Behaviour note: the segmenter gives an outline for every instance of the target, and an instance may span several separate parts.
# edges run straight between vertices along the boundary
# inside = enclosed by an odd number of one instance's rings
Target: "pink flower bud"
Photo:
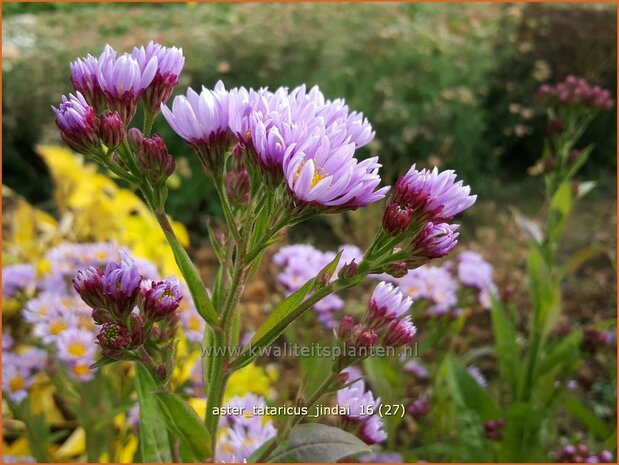
[[[99,132],[100,136],[104,144],[111,150],[119,146],[125,140],[125,128],[122,120],[117,112],[106,112],[100,117]]]

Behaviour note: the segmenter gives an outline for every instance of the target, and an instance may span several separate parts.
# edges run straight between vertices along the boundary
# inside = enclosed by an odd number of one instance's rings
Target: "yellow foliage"
[[[39,270],[46,266],[41,261],[46,251],[52,246],[62,241],[88,242],[93,241],[115,241],[131,249],[135,256],[150,260],[158,266],[163,275],[180,275],[171,251],[155,217],[138,195],[130,190],[119,187],[110,177],[97,172],[96,165],[84,162],[83,158],[62,147],[52,146],[38,146],[38,152],[49,168],[54,184],[54,198],[60,215],[59,222],[20,199],[12,215],[13,224],[5,241],[6,247],[15,258],[9,257],[9,262],[28,262],[37,264]],[[182,244],[187,247],[189,241],[188,233],[182,224],[172,221],[173,228]],[[45,240],[40,240],[43,232]]]

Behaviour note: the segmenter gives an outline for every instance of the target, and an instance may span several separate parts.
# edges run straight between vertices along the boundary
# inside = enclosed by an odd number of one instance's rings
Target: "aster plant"
[[[228,380],[233,373],[256,359],[287,327],[311,308],[328,308],[329,298],[336,308],[338,292],[361,285],[370,274],[398,278],[435,259],[446,256],[457,244],[458,234],[454,218],[474,204],[476,198],[453,171],[417,169],[415,165],[399,179],[393,189],[381,185],[379,157],[359,159],[357,150],[373,140],[374,129],[362,114],[349,109],[343,99],[328,100],[318,88],[228,89],[220,82],[212,89],[188,90],[168,103],[184,64],[183,50],[152,43],[121,55],[107,45],[99,57],[88,56],[71,63],[71,81],[75,90],[54,109],[62,139],[74,150],[94,160],[138,189],[155,215],[169,243],[197,311],[204,321],[202,379],[207,398],[206,418],[200,419],[181,397],[170,391],[169,380],[175,346],[175,329],[184,286],[174,280],[148,281],[129,258],[77,271],[73,286],[91,310],[103,356],[92,365],[96,368],[120,360],[136,361],[136,385],[140,403],[140,441],[143,461],[196,460],[290,461],[300,440],[323,445],[304,461],[332,461],[367,450],[367,445],[385,440],[380,418],[370,412],[378,402],[359,379],[351,379],[351,366],[367,356],[365,352],[346,353],[336,360],[324,382],[306,398],[300,395],[296,403],[311,410],[324,396],[337,393],[338,401],[352,408],[341,426],[363,440],[333,427],[302,422],[307,414],[295,415],[277,430],[255,421],[219,417]],[[311,262],[316,266],[300,271],[295,282],[289,282],[287,297],[278,304],[240,351],[232,350],[239,345],[240,300],[265,251],[279,241],[285,229],[320,214],[335,214],[360,208],[387,199],[380,228],[365,251],[344,249]],[[165,211],[167,195],[166,179],[175,171],[175,161],[162,137],[150,131],[159,112],[176,133],[194,149],[208,181],[215,187],[224,213],[226,233],[208,235],[220,265],[209,293],[190,257],[176,237]],[[360,348],[379,346],[398,348],[410,345],[416,332],[410,313],[411,300],[385,281],[377,286],[361,320],[346,315],[339,323],[330,320],[326,309],[324,321],[336,332],[339,344]],[[145,115],[141,130],[133,126],[138,104],[142,103]],[[341,445],[336,450],[324,444],[333,440]],[[156,437],[170,434],[171,442]],[[360,404],[368,407],[357,413]]]

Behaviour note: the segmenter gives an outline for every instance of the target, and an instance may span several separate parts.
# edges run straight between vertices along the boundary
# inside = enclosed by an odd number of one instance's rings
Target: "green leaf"
[[[522,214],[519,210],[512,206],[510,209],[514,218],[516,225],[519,229],[527,238],[530,241],[537,244],[541,244],[543,237],[543,233],[539,223],[529,218]]]
[[[269,462],[280,463],[309,462],[332,463],[352,455],[365,452],[370,452],[370,448],[362,441],[353,435],[335,427],[315,423],[297,425],[292,430],[288,439],[282,444],[276,448],[269,458]]]
[[[594,246],[585,247],[580,249],[570,257],[562,267],[561,271],[561,275],[564,276],[575,272],[586,262],[596,256],[604,254],[609,256],[611,252],[608,247],[598,246],[592,245]]]
[[[582,339],[582,331],[578,330],[573,332],[555,344],[541,360],[538,369],[538,373],[545,374],[551,371],[560,364],[564,364],[576,359],[579,351],[579,347]]]
[[[566,175],[565,179],[569,182],[571,179],[577,172],[585,163],[589,157],[594,148],[594,144],[592,144],[581,150],[575,160],[570,167],[570,169]]]
[[[516,402],[510,406],[505,415],[505,422],[504,439],[499,456],[499,462],[520,462],[543,461],[547,460],[547,450],[542,446],[540,432],[543,420],[549,413],[541,408],[534,408],[528,404],[520,402]]]
[[[599,418],[578,399],[574,397],[570,397],[565,402],[565,406],[568,412],[575,416],[579,420],[596,436],[601,440],[605,440],[611,433],[607,425]]]
[[[140,363],[136,363],[136,375],[135,379],[136,389],[140,405],[140,449],[143,462],[156,462],[161,463],[172,462],[169,440],[165,417],[160,409],[159,404],[156,398],[152,393],[160,389],[157,383],[145,367]]]
[[[323,267],[317,275],[314,281],[314,291],[322,287],[326,286],[331,279],[336,270],[340,260],[343,250],[340,250],[335,257],[330,263]]]
[[[213,326],[217,325],[218,319],[216,310],[207,292],[204,284],[197,269],[191,260],[186,250],[179,242],[172,230],[168,230],[165,225],[161,225],[170,246],[174,254],[176,262],[184,278],[189,289],[197,311],[207,323]]]
[[[251,341],[249,345],[237,359],[232,364],[233,369],[238,369],[250,363],[256,355],[260,353],[260,349],[267,346],[277,339],[283,332],[287,326],[299,316],[298,312],[295,312],[304,300],[306,296],[313,287],[315,279],[311,279],[295,292],[278,304],[267,318],[258,329]]]
[[[529,284],[532,300],[535,307],[535,319],[531,320],[532,325],[531,332],[538,328],[545,336],[554,325],[560,313],[561,305],[560,287],[554,282],[550,271],[539,250],[533,247],[529,248],[528,270]]]
[[[104,356],[102,356],[92,364],[88,367],[91,369],[94,369],[102,367],[118,361],[119,360],[110,357]]]
[[[468,372],[464,366],[459,363],[451,356],[446,356],[447,372],[447,380],[450,387],[453,398],[456,405],[473,411],[478,415],[482,421],[498,418],[498,412],[485,390],[479,384]]]
[[[193,455],[196,461],[205,461],[212,457],[211,442],[209,433],[204,424],[198,416],[194,409],[183,399],[174,393],[167,391],[157,391],[154,394],[158,402],[165,417],[168,428],[179,438],[181,439]]]
[[[491,296],[492,301],[490,310],[496,354],[499,362],[499,369],[501,378],[509,387],[513,396],[517,391],[517,383],[520,366],[518,362],[521,350],[516,339],[516,331],[512,321],[508,317],[504,310],[502,303],[494,296]]]
[[[557,243],[563,230],[571,209],[572,193],[571,183],[567,182],[563,182],[559,187],[551,199],[549,217],[549,229],[547,232],[550,243]]]

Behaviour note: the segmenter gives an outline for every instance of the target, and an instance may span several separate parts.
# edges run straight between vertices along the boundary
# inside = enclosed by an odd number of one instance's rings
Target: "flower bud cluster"
[[[613,454],[609,451],[605,450],[599,453],[595,453],[589,450],[588,446],[585,444],[571,445],[564,446],[562,450],[555,454],[556,461],[560,463],[610,463],[614,461]]]
[[[583,106],[599,110],[607,110],[613,108],[615,103],[611,96],[610,91],[597,85],[593,86],[587,83],[585,79],[570,75],[563,81],[554,85],[542,84],[535,93],[535,98],[548,103],[553,106]]]
[[[484,423],[484,427],[485,437],[490,440],[497,441],[503,441],[503,430],[505,423],[503,419],[496,419],[494,420],[490,420]]]
[[[176,312],[183,294],[180,284],[173,280],[156,281],[146,280],[140,275],[134,262],[125,254],[119,262],[110,262],[103,268],[90,267],[78,271],[73,281],[73,286],[84,302],[92,308],[92,317],[97,325],[102,325],[97,337],[103,355],[120,360],[127,351],[140,347],[148,340],[156,343],[170,341],[174,336],[177,317]]]
[[[408,313],[412,304],[412,300],[404,295],[392,285],[382,281],[375,289],[360,323],[355,324],[354,318],[349,315],[343,317],[338,329],[338,338],[347,346],[366,350],[358,350],[352,355],[348,352],[339,359],[338,365],[341,370],[361,358],[365,358],[363,354],[367,354],[367,349],[379,344],[386,347],[398,348],[409,344],[417,332]]]

